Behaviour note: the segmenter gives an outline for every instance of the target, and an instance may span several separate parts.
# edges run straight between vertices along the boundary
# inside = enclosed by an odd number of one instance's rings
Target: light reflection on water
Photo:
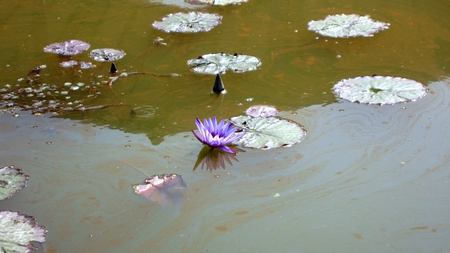
[[[447,141],[450,136],[443,126],[449,125],[450,80],[430,84],[431,94],[416,102],[391,106],[371,106],[344,102],[323,106],[312,106],[292,112],[281,112],[284,117],[303,123],[309,131],[305,141],[290,148],[267,151],[248,150],[238,155],[239,161],[223,170],[191,170],[202,147],[190,133],[181,133],[168,138],[155,148],[144,135],[133,135],[65,120],[28,117],[3,117],[3,146],[1,157],[3,163],[16,165],[30,175],[29,186],[10,199],[0,203],[0,209],[12,209],[34,216],[49,230],[46,247],[51,252],[107,251],[112,252],[197,252],[264,252],[275,249],[280,252],[347,252],[354,251],[377,252],[413,252],[418,248],[427,251],[445,250],[448,246],[449,217],[447,195],[450,185],[448,170],[450,146]],[[183,198],[169,205],[159,205],[133,193],[132,184],[139,183],[147,176],[132,167],[138,168],[146,174],[176,173],[181,174],[188,187],[182,192]]]

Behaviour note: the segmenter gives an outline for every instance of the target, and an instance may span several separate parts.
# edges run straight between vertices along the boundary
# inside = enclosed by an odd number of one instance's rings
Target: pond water
[[[450,135],[447,129],[450,124],[450,21],[448,14],[450,3],[443,1],[290,1],[250,1],[236,6],[194,6],[179,0],[81,1],[25,1],[0,2],[1,86],[26,87],[29,70],[44,64],[39,81],[63,87],[65,82],[89,84],[102,83],[94,89],[97,96],[85,99],[92,91],[83,88],[70,93],[69,102],[106,108],[90,111],[62,112],[33,115],[28,111],[4,112],[0,117],[0,166],[14,165],[30,176],[28,186],[9,199],[0,202],[0,210],[11,210],[34,216],[48,230],[46,242],[39,249],[48,252],[450,252],[450,220],[450,171]],[[220,119],[241,115],[250,105],[270,104],[278,108],[281,117],[303,124],[308,132],[305,139],[292,147],[265,151],[241,148],[236,156],[217,153],[200,163],[198,159],[203,147],[189,131],[195,128],[194,119],[216,116]],[[372,74],[399,76],[419,81],[429,87],[430,93],[419,101],[391,106],[362,105],[337,99],[331,88],[342,79]],[[45,45],[75,38],[89,42],[92,48],[117,48],[126,51],[126,57],[115,62],[120,72],[129,71],[147,72],[154,75],[132,75],[107,85],[109,64],[95,62],[98,68],[83,70],[77,68],[61,69],[59,56],[42,52]],[[185,62],[201,55],[216,52],[237,53],[257,56],[263,65],[253,72],[222,74],[227,94],[218,96],[210,94],[215,76],[191,73]],[[306,29],[308,21],[340,13],[367,15],[392,25],[371,38],[328,39]],[[222,23],[207,33],[187,34],[168,34],[153,28],[150,24],[170,13],[195,10],[223,15]],[[187,188],[157,192],[152,200],[135,194],[132,187],[152,174],[176,173],[182,176]],[[87,52],[73,57],[81,61],[91,61]],[[152,44],[160,36],[167,45]]]

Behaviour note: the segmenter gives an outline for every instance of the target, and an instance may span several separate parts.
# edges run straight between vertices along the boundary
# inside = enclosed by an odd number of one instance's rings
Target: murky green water
[[[250,1],[239,6],[193,8],[179,0],[165,1],[12,1],[0,3],[0,47],[0,87],[7,84],[25,86],[28,71],[45,63],[42,81],[56,84],[98,81],[108,76],[109,64],[96,63],[97,68],[89,70],[60,69],[58,56],[44,53],[42,48],[51,43],[77,38],[91,43],[91,49],[107,47],[123,49],[128,55],[116,63],[120,71],[139,71],[161,74],[178,73],[178,77],[130,76],[113,83],[113,93],[106,84],[98,87],[101,96],[84,101],[87,106],[115,105],[101,110],[65,113],[37,117],[22,113],[16,118],[7,113],[0,116],[2,146],[0,156],[0,166],[14,164],[30,176],[29,186],[8,200],[0,202],[0,210],[12,210],[35,216],[49,231],[44,248],[48,252],[450,252],[449,235],[449,154],[448,134],[450,98],[448,75],[450,70],[450,4],[444,1]],[[188,131],[195,128],[194,119],[215,116],[223,118],[239,115],[248,107],[257,104],[274,105],[282,112],[281,116],[304,124],[309,134],[303,142],[290,148],[266,151],[246,150],[236,157],[223,160],[226,167],[211,171],[199,168],[192,170],[202,147]],[[374,74],[406,77],[429,85],[431,93],[417,102],[392,106],[368,106],[337,100],[330,87],[341,79]],[[213,76],[193,74],[185,62],[200,55],[215,52],[239,53],[257,56],[263,63],[257,71],[242,73],[227,73],[222,76],[228,94],[219,97],[210,94],[214,80]],[[339,13],[371,15],[374,19],[391,23],[390,28],[369,38],[331,39],[306,30],[308,21]],[[151,23],[170,13],[193,10],[215,13],[223,16],[222,24],[207,33],[189,34],[167,34],[152,28]],[[187,185],[182,198],[161,193],[165,206],[134,194],[131,185],[142,182],[147,174],[180,173]],[[161,36],[168,45],[153,45],[152,40]],[[73,57],[79,60],[91,61],[86,53]]]

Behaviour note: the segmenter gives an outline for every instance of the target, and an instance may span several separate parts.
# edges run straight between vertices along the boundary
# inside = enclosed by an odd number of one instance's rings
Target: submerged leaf
[[[243,137],[233,143],[244,147],[248,147],[262,149],[268,149],[282,147],[288,147],[301,141],[306,136],[306,132],[300,124],[283,119],[272,117],[263,118],[263,117],[237,116],[239,117],[232,117],[230,121],[237,127],[241,129],[243,133],[245,133]]]
[[[101,62],[112,62],[119,59],[123,58],[126,54],[123,50],[110,48],[104,48],[100,49],[95,49],[91,51],[89,56],[96,61]]]
[[[149,178],[145,179],[143,184],[137,184],[132,186],[136,194],[142,195],[153,202],[156,202],[163,205],[171,204],[174,202],[179,201],[182,197],[181,192],[186,186],[181,176],[177,174],[173,173],[173,174],[154,175]]]
[[[221,15],[197,12],[181,13],[170,14],[163,18],[162,21],[156,21],[151,25],[155,28],[167,32],[167,33],[172,32],[188,33],[205,32],[209,31],[216,26],[221,23],[222,17]]]
[[[227,5],[238,4],[246,2],[248,2],[248,0],[184,0],[187,2],[193,4],[202,4],[219,5]]]
[[[12,165],[10,166],[6,166],[0,169],[0,200],[3,200],[8,198],[18,191],[26,187],[28,180],[28,175],[25,175],[20,169],[16,168]]]
[[[327,16],[324,20],[312,21],[308,22],[308,30],[314,31],[324,36],[344,38],[361,36],[366,37],[372,37],[374,33],[378,32],[385,29],[388,29],[390,24],[373,20],[368,15],[364,16],[360,16],[355,14],[346,15],[345,13],[340,15],[331,15]]]
[[[342,80],[333,87],[334,91],[342,98],[354,102],[385,105],[386,104],[394,104],[403,102],[414,101],[426,95],[428,90],[420,83],[409,79],[397,77],[385,76],[363,76],[360,77]]]
[[[228,70],[232,70],[233,72],[238,73],[255,70],[262,64],[260,60],[256,57],[247,55],[232,54],[222,53],[216,53],[210,54],[203,55],[196,59],[192,59],[187,62],[188,66],[193,66],[192,71],[197,73],[204,74],[213,74],[224,73]]]
[[[15,252],[26,253],[34,251],[38,249],[29,242],[34,241],[42,243],[45,241],[46,231],[44,227],[38,225],[34,217],[23,215],[17,212],[5,211],[0,211],[0,232],[1,236],[0,243],[0,249],[2,249],[2,252]]]

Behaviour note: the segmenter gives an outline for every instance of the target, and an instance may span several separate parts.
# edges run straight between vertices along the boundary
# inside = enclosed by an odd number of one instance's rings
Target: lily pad
[[[204,13],[198,12],[194,12],[184,13],[180,12],[175,14],[170,14],[163,18],[162,21],[156,21],[151,25],[155,28],[164,31],[168,33],[173,32],[188,33],[205,32],[209,31],[222,22],[222,16],[215,14]]]
[[[69,60],[71,61],[64,61],[60,63],[60,67],[64,68],[68,68],[76,66],[79,64],[78,61],[74,60]]]
[[[28,179],[28,175],[25,175],[20,169],[16,168],[12,165],[10,166],[6,166],[0,169],[0,200],[6,199],[12,196],[13,194],[27,186]]]
[[[194,67],[190,69],[194,72],[202,74],[212,74],[225,73],[228,69],[236,73],[241,73],[243,72],[256,70],[262,63],[257,57],[253,56],[236,54],[220,53],[213,53],[200,56],[196,59],[192,59],[187,62],[187,64]]]
[[[229,5],[238,4],[246,2],[248,2],[248,0],[184,0],[187,2],[193,4],[201,4],[218,5]]]
[[[361,36],[366,37],[372,37],[374,33],[378,32],[385,29],[388,29],[390,24],[388,23],[376,21],[372,19],[368,15],[364,16],[360,16],[355,14],[346,15],[345,13],[340,15],[331,15],[327,16],[324,20],[310,21],[308,24],[308,30],[314,31],[324,36],[344,38]]]
[[[60,42],[51,44],[44,47],[44,52],[57,54],[67,56],[75,55],[85,51],[89,49],[90,45],[89,43],[79,40],[67,40],[69,41]]]
[[[44,227],[38,225],[34,217],[23,215],[17,212],[5,211],[0,211],[0,235],[1,233],[0,246],[3,252],[9,252],[26,253],[34,251],[38,249],[29,242],[34,241],[42,243],[45,241],[46,231]]]
[[[275,107],[262,105],[254,105],[256,106],[252,106],[246,110],[246,114],[249,116],[254,117],[270,117],[275,116],[278,112],[278,111]]]
[[[342,98],[354,102],[385,105],[386,104],[393,104],[411,101],[415,101],[427,94],[427,89],[420,83],[406,78],[386,76],[364,76],[360,77],[342,80],[334,86],[334,92]]]
[[[137,184],[132,186],[136,194],[142,195],[153,202],[156,202],[163,205],[171,204],[182,199],[181,191],[187,187],[180,175],[174,173],[172,174],[153,175],[149,178],[145,179],[143,184]]]
[[[112,62],[120,59],[123,58],[126,54],[123,50],[110,48],[104,48],[100,49],[95,49],[91,51],[89,56],[96,61],[101,62]]]
[[[239,116],[230,119],[230,122],[240,129],[246,134],[232,144],[241,145],[244,147],[248,147],[260,149],[268,149],[282,147],[289,147],[303,140],[306,135],[306,132],[301,125],[291,121],[274,117],[266,117],[268,118],[261,117]]]

